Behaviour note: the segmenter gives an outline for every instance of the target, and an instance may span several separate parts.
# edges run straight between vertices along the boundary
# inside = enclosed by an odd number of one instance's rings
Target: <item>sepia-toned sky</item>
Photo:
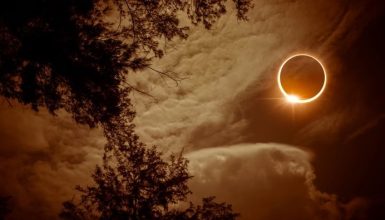
[[[189,40],[168,42],[166,46],[166,57],[153,63],[154,68],[176,72],[181,80],[178,84],[151,71],[134,74],[130,83],[151,94],[153,98],[136,93],[131,95],[137,111],[136,130],[144,142],[150,146],[155,145],[165,153],[183,151],[190,161],[189,170],[194,177],[189,183],[193,194],[190,198],[195,201],[204,196],[215,195],[219,200],[233,204],[234,210],[241,213],[241,220],[380,219],[385,218],[385,177],[385,74],[383,68],[385,56],[385,2],[378,0],[255,0],[247,22],[237,21],[231,11],[209,31],[200,27],[192,28]],[[63,201],[75,197],[75,185],[90,184],[90,174],[101,158],[104,141],[102,131],[75,124],[66,113],[60,112],[57,117],[49,115],[43,110],[37,113],[15,103],[11,106],[4,100],[0,106],[0,193],[13,196],[14,211],[9,219],[55,219]],[[314,102],[294,106],[283,100],[277,85],[276,76],[279,67],[286,58],[296,53],[309,53],[319,58],[328,71],[328,84],[322,96]]]

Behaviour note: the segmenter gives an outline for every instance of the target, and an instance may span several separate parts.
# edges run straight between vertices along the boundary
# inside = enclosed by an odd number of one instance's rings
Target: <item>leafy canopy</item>
[[[53,114],[59,109],[64,109],[72,114],[77,122],[94,126],[101,124],[105,126],[110,121],[119,121],[122,117],[126,120],[131,120],[134,114],[128,95],[135,88],[128,84],[126,80],[130,72],[150,68],[151,59],[162,57],[164,53],[160,43],[178,37],[184,39],[188,37],[188,26],[181,25],[180,15],[186,15],[193,25],[201,24],[208,29],[226,12],[226,0],[81,0],[13,0],[0,2],[0,95],[7,99],[14,99],[24,104],[30,105],[35,111],[44,106]],[[250,0],[233,0],[237,14],[237,19],[246,20],[246,14],[251,5]]]
[[[193,25],[201,24],[208,30],[226,11],[226,0],[28,0],[14,0],[0,2],[0,93],[7,101],[14,99],[37,110],[43,106],[53,114],[59,109],[66,109],[78,123],[87,124],[92,127],[102,124],[108,142],[105,152],[103,165],[97,168],[93,175],[95,185],[84,188],[78,187],[82,195],[80,203],[66,202],[61,217],[67,219],[183,219],[232,220],[237,216],[227,204],[214,202],[212,197],[203,199],[203,204],[196,206],[192,204],[186,209],[172,208],[185,200],[190,192],[186,184],[190,177],[187,172],[187,160],[181,157],[172,156],[168,162],[161,159],[161,154],[153,148],[149,149],[139,142],[132,129],[132,121],[134,114],[128,94],[136,89],[126,82],[129,73],[142,70],[150,67],[152,59],[162,57],[164,53],[160,42],[178,37],[184,39],[188,37],[189,27],[181,25],[180,16],[185,15]],[[251,6],[250,0],[233,0],[237,18],[246,21],[246,14]],[[168,74],[156,71],[160,74]]]
[[[195,206],[191,202],[189,207],[185,208],[179,207],[182,203],[186,201],[187,195],[191,193],[187,185],[187,181],[191,178],[187,171],[187,160],[180,155],[171,155],[168,162],[161,158],[162,155],[154,148],[147,148],[138,141],[137,137],[132,137],[118,140],[107,145],[102,167],[98,166],[92,176],[94,182],[94,186],[82,187],[77,186],[77,190],[81,193],[81,197],[80,201],[68,201],[63,203],[63,210],[59,216],[63,219],[71,220],[98,219],[153,220],[169,220],[173,219],[184,220],[233,220],[239,215],[232,211],[231,205],[214,202],[214,197],[204,198],[202,205]],[[121,144],[119,148],[115,148],[117,143]]]

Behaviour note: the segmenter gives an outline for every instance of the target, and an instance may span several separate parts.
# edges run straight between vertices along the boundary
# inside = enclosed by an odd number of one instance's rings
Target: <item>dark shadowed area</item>
[[[302,55],[291,58],[284,63],[282,67],[279,79],[282,87],[286,94],[295,96],[302,100],[305,99],[309,99],[317,95],[321,90],[325,81],[325,74],[321,64],[314,58],[307,56]]]

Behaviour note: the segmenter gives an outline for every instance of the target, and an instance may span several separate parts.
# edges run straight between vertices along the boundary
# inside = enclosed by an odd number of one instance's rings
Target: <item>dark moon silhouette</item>
[[[301,54],[300,55],[296,55],[289,58],[283,63],[280,69],[278,76],[278,81],[281,90],[285,96],[289,99],[294,96],[296,100],[291,101],[298,102],[309,102],[315,100],[322,92],[325,86],[326,82],[326,73],[321,63],[315,58],[309,55]]]

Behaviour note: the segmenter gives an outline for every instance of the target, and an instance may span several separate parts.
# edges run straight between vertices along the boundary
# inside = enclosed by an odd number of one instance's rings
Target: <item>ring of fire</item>
[[[278,72],[277,76],[277,80],[279,88],[281,92],[288,101],[294,103],[307,103],[311,102],[315,100],[322,94],[325,89],[327,82],[327,73],[325,68],[321,62],[315,57],[311,55],[307,54],[296,54],[287,58],[281,65]],[[311,58],[317,62],[320,66],[322,68],[323,74],[323,83],[321,88],[320,89],[314,96],[307,98],[302,99],[295,94],[292,94],[287,92],[282,84],[282,76],[281,78],[283,68],[288,62],[294,58],[302,56],[310,58]]]

